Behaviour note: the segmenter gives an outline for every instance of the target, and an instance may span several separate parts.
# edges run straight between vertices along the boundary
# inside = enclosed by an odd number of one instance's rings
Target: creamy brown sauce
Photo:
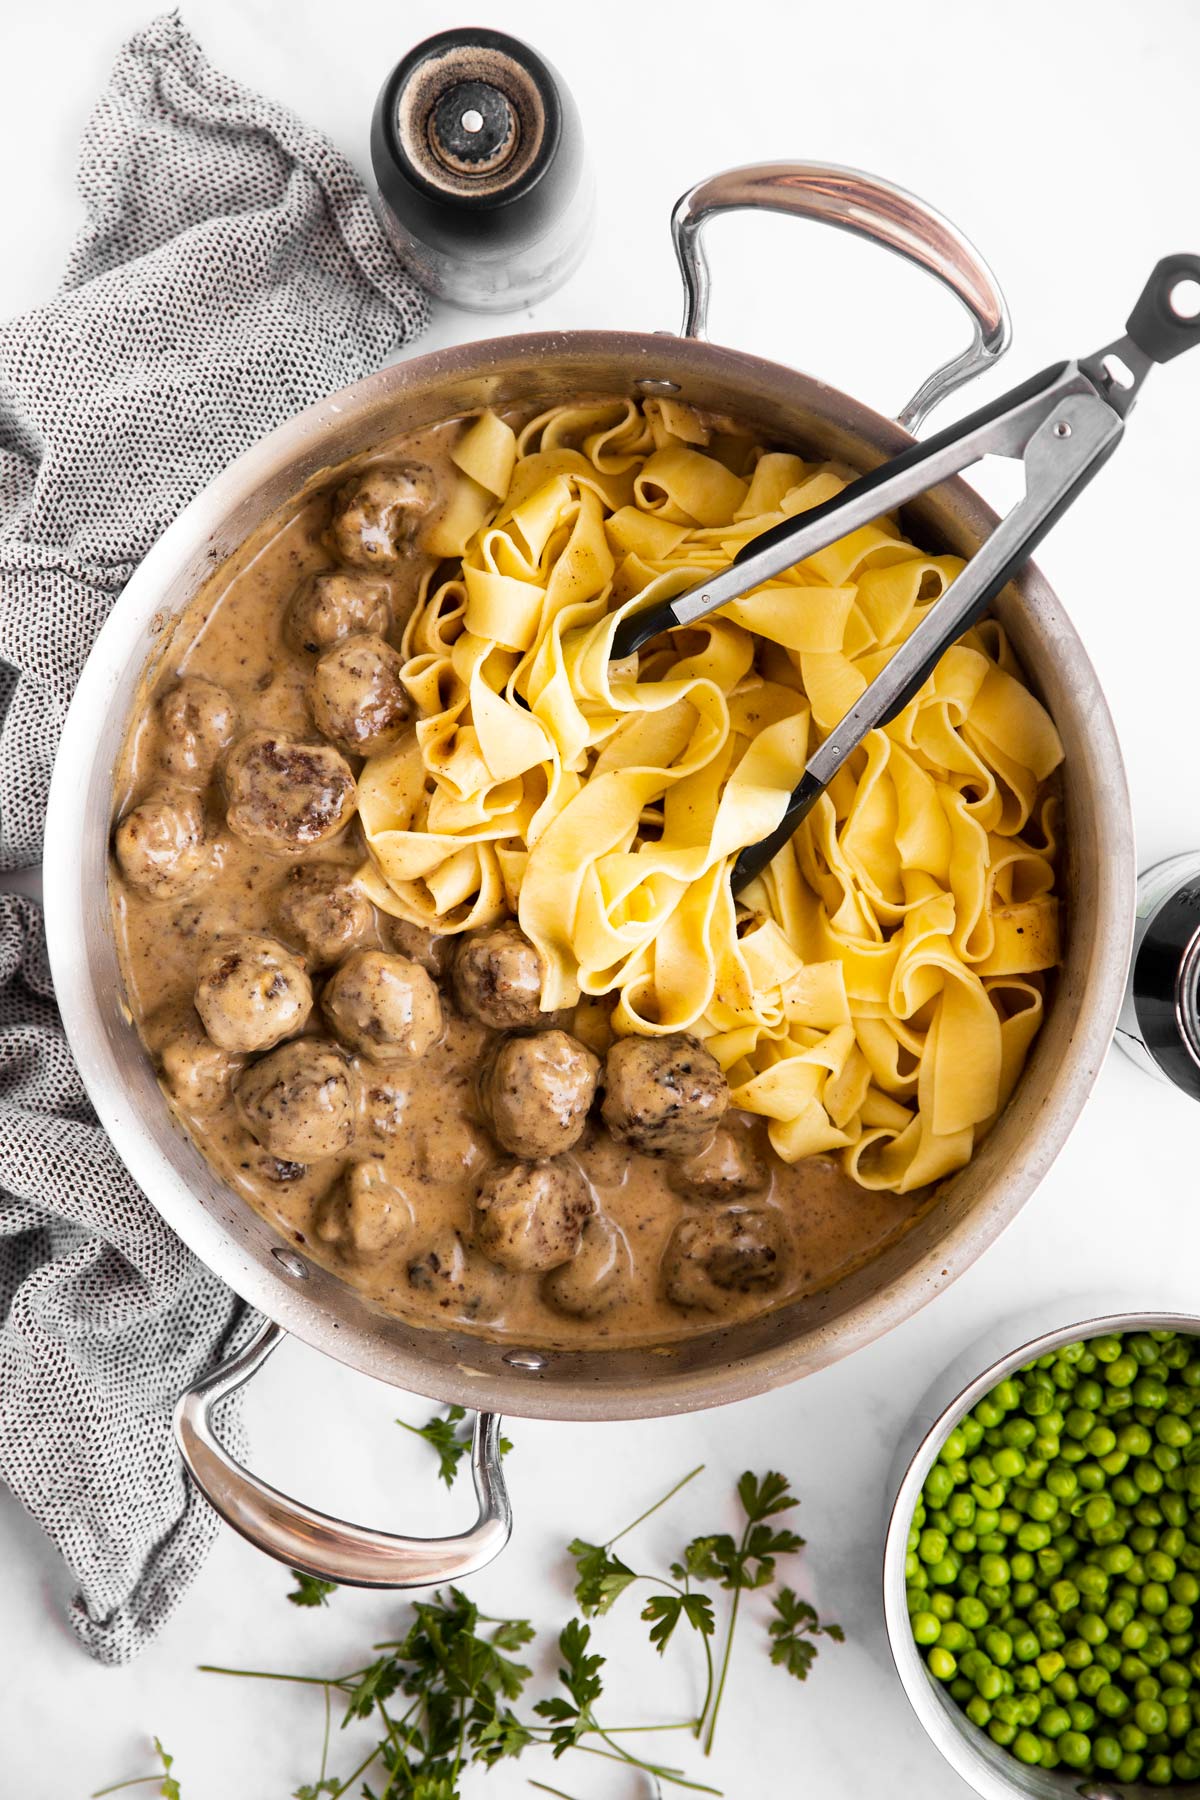
[[[596,1317],[570,1317],[547,1300],[544,1275],[497,1268],[474,1252],[475,1275],[469,1299],[414,1284],[409,1270],[452,1230],[470,1244],[479,1177],[501,1158],[479,1105],[478,1071],[496,1035],[457,1009],[449,979],[438,979],[446,1030],[439,1041],[414,1062],[386,1068],[358,1054],[352,1058],[360,1093],[353,1139],[343,1151],[305,1165],[270,1155],[249,1135],[226,1085],[217,1104],[197,1108],[163,1088],[181,1127],[233,1188],[289,1240],[389,1310],[422,1323],[445,1317],[481,1333],[546,1344],[657,1343],[713,1327],[826,1287],[896,1238],[920,1209],[922,1199],[864,1191],[824,1157],[786,1166],[771,1151],[761,1122],[731,1112],[725,1126],[750,1142],[767,1169],[767,1186],[745,1203],[772,1215],[783,1237],[782,1275],[773,1289],[722,1295],[719,1313],[681,1308],[663,1294],[662,1262],[667,1241],[682,1218],[706,1209],[671,1188],[671,1164],[616,1144],[594,1111],[572,1156],[593,1190],[598,1208],[629,1248],[629,1275],[617,1299]],[[165,650],[159,653],[130,730],[116,785],[115,816],[174,785],[164,772],[155,705],[185,675],[218,683],[236,703],[236,736],[264,726],[310,744],[320,742],[309,700],[315,656],[292,648],[283,626],[290,603],[307,576],[336,565],[328,540],[331,493],[301,498],[214,575],[182,615]],[[193,1004],[199,960],[214,940],[245,932],[285,937],[276,912],[283,882],[298,863],[339,864],[351,875],[366,856],[356,820],[333,842],[287,857],[251,848],[227,827],[218,770],[201,792],[211,838],[204,876],[179,897],[153,898],[128,883],[114,865],[110,895],[128,1002],[149,1051],[156,1059],[182,1027],[199,1030]],[[403,1232],[381,1250],[326,1236],[331,1200],[350,1167],[369,1163],[396,1194],[406,1215]],[[416,463],[447,479],[446,448],[459,426],[454,423],[397,440],[371,461]],[[431,560],[415,552],[387,583],[393,614],[389,641],[396,646]],[[374,914],[364,945],[409,953],[412,940],[386,915]],[[305,1033],[331,1036],[320,1010],[320,991],[331,970],[311,970],[316,1003]],[[602,1054],[593,1005],[577,1034]]]

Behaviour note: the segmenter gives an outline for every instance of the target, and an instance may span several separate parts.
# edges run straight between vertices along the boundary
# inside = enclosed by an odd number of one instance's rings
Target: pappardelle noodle
[[[673,401],[610,402],[555,407],[516,432],[491,411],[470,422],[451,454],[460,477],[427,545],[455,569],[423,593],[403,635],[403,680],[419,712],[415,733],[364,765],[358,803],[371,860],[361,879],[377,907],[429,929],[461,933],[513,913],[546,962],[545,1010],[594,999],[618,1034],[694,1033],[722,1065],[734,1105],[766,1118],[773,1149],[788,1162],[835,1150],[861,1186],[909,1193],[962,1167],[1012,1091],[1042,1018],[1044,974],[1059,961],[1055,861],[1058,804],[1050,779],[1064,752],[1050,716],[1028,689],[1000,626],[990,619],[966,634],[896,721],[870,735],[772,866],[734,902],[727,875],[734,855],[775,828],[803,765],[962,567],[959,559],[918,550],[887,517],[852,534],[699,625],[671,632],[620,665],[608,661],[614,627],[625,612],[690,587],[779,520],[830,499],[853,472],[762,449]]]

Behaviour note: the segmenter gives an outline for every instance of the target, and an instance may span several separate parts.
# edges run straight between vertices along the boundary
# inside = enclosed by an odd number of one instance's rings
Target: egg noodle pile
[[[864,1187],[909,1192],[963,1165],[1012,1090],[1043,1015],[1043,972],[1058,961],[1054,799],[1045,786],[1063,751],[1051,719],[1026,687],[999,625],[985,621],[949,651],[917,697],[887,729],[873,731],[769,869],[734,901],[727,876],[734,855],[775,828],[805,761],[960,570],[958,558],[923,554],[886,518],[856,532],[697,625],[671,632],[620,665],[608,661],[614,626],[626,611],[693,586],[771,525],[839,493],[851,471],[757,448],[750,437],[673,402],[609,402],[557,407],[515,432],[490,411],[467,425],[452,455],[460,476],[429,545],[462,569],[422,596],[404,634],[404,679],[419,712],[415,734],[364,766],[358,800],[371,858],[363,879],[377,905],[436,931],[467,931],[513,913],[545,959],[547,1011],[606,995],[616,1033],[694,1033],[727,1072],[734,1105],[766,1117],[773,1146],[786,1161],[840,1149],[848,1172]]]

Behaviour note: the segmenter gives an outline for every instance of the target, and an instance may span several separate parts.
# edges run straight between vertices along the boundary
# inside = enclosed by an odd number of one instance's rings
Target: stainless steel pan
[[[55,986],[72,1046],[97,1112],[133,1175],[189,1247],[270,1320],[254,1347],[181,1401],[178,1437],[193,1474],[227,1520],[274,1556],[342,1581],[409,1586],[467,1572],[492,1556],[508,1535],[507,1508],[490,1419],[476,1430],[480,1524],[464,1537],[422,1545],[320,1517],[267,1487],[230,1459],[210,1430],[211,1404],[260,1365],[286,1330],[354,1367],[418,1393],[482,1412],[596,1420],[653,1416],[731,1402],[807,1374],[889,1330],[949,1284],[1000,1232],[1035,1188],[1072,1128],[1106,1052],[1120,1003],[1130,942],[1135,868],[1129,805],[1118,745],[1095,674],[1058,600],[1032,566],[1002,594],[995,609],[1065,741],[1068,941],[1047,1018],[1015,1096],[970,1166],[943,1185],[934,1204],[905,1236],[825,1292],[661,1349],[547,1350],[407,1324],[381,1313],[333,1274],[308,1261],[221,1183],[172,1122],[122,1000],[105,890],[114,767],[142,671],[208,573],[308,480],[396,434],[487,404],[552,403],[585,393],[666,394],[750,420],[767,439],[868,470],[913,442],[910,433],[937,400],[993,362],[1007,343],[1006,309],[985,263],[948,221],[892,185],[851,171],[812,165],[763,165],[713,178],[682,199],[672,224],[688,301],[683,334],[572,331],[482,341],[391,366],[308,410],[252,448],[204,490],[157,543],[120,597],[87,663],[65,725],[52,788],[45,852],[46,913]],[[705,340],[708,276],[698,233],[710,214],[753,206],[829,222],[889,248],[941,278],[973,320],[971,346],[925,381],[896,424],[812,377]],[[961,480],[950,480],[911,507],[911,529],[927,542],[970,556],[990,533],[995,516]]]

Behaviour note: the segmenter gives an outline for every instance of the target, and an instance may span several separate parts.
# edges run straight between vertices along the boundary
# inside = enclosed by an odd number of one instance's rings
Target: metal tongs
[[[730,881],[735,894],[758,874],[787,842],[840,768],[870,730],[892,721],[916,695],[946,649],[977,620],[1116,448],[1127,416],[1150,369],[1200,342],[1200,256],[1180,254],[1160,260],[1127,322],[1126,335],[1087,357],[1053,365],[951,427],[914,446],[857,480],[832,499],[749,540],[728,568],[670,601],[661,601],[623,620],[613,636],[612,659],[625,659],[663,630],[692,623],[989,455],[1019,459],[1025,468],[1025,492],[808,762],[781,822],[770,836],[742,851],[733,864]]]

